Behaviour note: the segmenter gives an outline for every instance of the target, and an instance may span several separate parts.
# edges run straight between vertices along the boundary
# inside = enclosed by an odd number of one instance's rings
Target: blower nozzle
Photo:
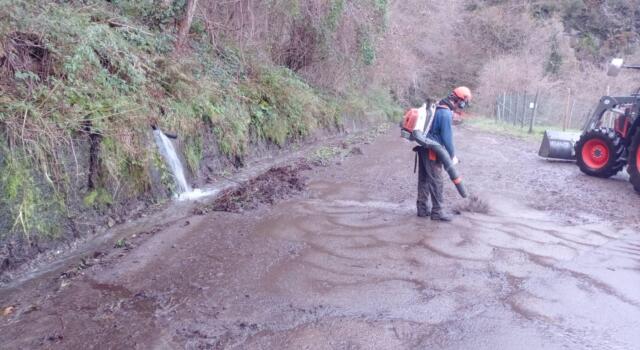
[[[438,143],[432,140],[426,138],[418,131],[414,131],[412,134],[414,140],[419,144],[424,147],[433,151],[437,154],[438,158],[442,163],[445,170],[448,173],[451,180],[454,184],[458,192],[462,198],[467,198],[468,194],[460,176],[459,175],[455,167],[451,158],[444,148]]]

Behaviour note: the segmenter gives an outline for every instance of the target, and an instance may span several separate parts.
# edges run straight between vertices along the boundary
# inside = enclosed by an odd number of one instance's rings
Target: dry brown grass
[[[0,85],[7,89],[14,89],[15,75],[25,72],[30,72],[32,75],[23,79],[31,91],[35,85],[46,81],[49,76],[54,74],[54,69],[55,65],[53,56],[43,43],[41,37],[35,33],[20,32],[16,31],[6,36],[0,46]]]

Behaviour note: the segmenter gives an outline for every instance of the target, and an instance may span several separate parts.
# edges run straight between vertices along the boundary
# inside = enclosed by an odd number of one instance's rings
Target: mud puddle
[[[282,204],[257,223],[254,230],[267,238],[297,243],[305,247],[294,259],[273,267],[261,281],[261,289],[270,296],[289,301],[301,308],[322,305],[326,313],[313,321],[301,320],[290,329],[272,334],[258,334],[240,348],[291,348],[304,345],[319,349],[354,348],[396,349],[457,349],[480,348],[562,349],[568,348],[630,349],[640,342],[640,290],[640,253],[637,233],[632,226],[608,221],[589,215],[588,220],[575,219],[573,210],[550,212],[536,210],[519,195],[495,182],[487,189],[488,178],[475,181],[473,175],[467,177],[474,200],[456,200],[452,187],[447,188],[450,205],[462,213],[451,224],[437,223],[415,217],[414,177],[405,184],[397,169],[408,175],[410,160],[391,155],[385,158],[385,150],[398,150],[397,140],[388,138],[365,150],[364,156],[344,165],[343,169],[319,174],[310,183],[307,197]]]
[[[640,335],[636,332],[640,316],[639,269],[640,253],[633,230],[602,224],[566,225],[547,215],[502,197],[488,197],[486,202],[491,204],[491,215],[468,213],[458,216],[453,224],[441,224],[414,217],[414,207],[405,203],[390,202],[354,184],[316,181],[310,183],[310,199],[283,204],[255,229],[266,236],[303,244],[307,247],[295,261],[275,267],[264,280],[264,290],[292,301],[295,305],[321,305],[339,315],[340,319],[296,328],[285,335],[273,336],[285,347],[313,342],[315,332],[331,335],[346,334],[342,328],[365,329],[381,342],[372,348],[538,348],[552,349],[565,347],[626,349],[640,341]],[[373,339],[350,334],[347,338],[363,347]],[[399,336],[397,327],[404,330],[404,336]],[[438,336],[443,328],[448,331]],[[432,336],[414,334],[423,332]],[[597,328],[599,333],[590,335]]]
[[[465,209],[450,225],[415,217],[415,180],[412,148],[399,142],[395,134],[386,135],[370,144],[357,145],[362,154],[341,160],[342,164],[304,170],[278,169],[275,176],[229,192],[219,207],[225,210],[179,218],[129,250],[118,247],[123,256],[109,263],[95,263],[73,279],[37,279],[18,290],[0,292],[0,307],[13,306],[9,315],[0,317],[0,340],[7,348],[281,349],[633,349],[640,341],[640,238],[632,223],[639,206],[627,203],[633,210],[619,212],[620,220],[598,216],[596,205],[603,198],[619,207],[629,199],[618,192],[620,183],[599,183],[603,190],[589,200],[578,187],[596,184],[577,176],[573,168],[549,168],[557,177],[540,179],[539,169],[533,172],[526,146],[510,139],[499,139],[501,156],[484,152],[481,146],[492,147],[495,137],[459,130],[461,169],[470,189],[489,209],[487,213],[457,199],[452,185],[446,184],[448,204]],[[581,185],[561,192],[564,203],[555,203],[537,192],[562,186],[574,176]],[[510,183],[495,172],[499,167],[524,183]],[[532,208],[538,203],[554,210],[543,211]],[[502,158],[515,159],[505,165],[497,161]],[[259,198],[277,198],[273,205]],[[305,183],[304,196],[296,191]],[[546,164],[533,163],[544,171]]]

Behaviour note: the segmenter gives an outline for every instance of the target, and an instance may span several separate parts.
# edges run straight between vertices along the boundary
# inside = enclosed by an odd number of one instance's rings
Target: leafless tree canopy
[[[632,51],[637,35],[628,19],[617,19],[616,11],[623,11],[609,0],[579,9],[572,1],[519,1],[457,0],[453,1],[413,0],[373,1],[383,5],[379,8],[363,2],[334,0],[230,0],[224,1],[200,0],[187,2],[199,5],[195,16],[203,20],[212,45],[233,45],[242,52],[292,69],[316,85],[340,92],[373,85],[389,88],[402,103],[410,104],[430,96],[439,96],[455,85],[464,84],[474,88],[477,112],[487,113],[501,91],[555,91],[562,94],[570,88],[581,93],[585,101],[596,100],[607,89],[631,90],[632,78],[624,77],[614,81],[604,75],[604,66],[611,55]],[[587,57],[589,35],[599,40],[601,50]],[[375,51],[372,62],[363,63],[366,45],[371,45]],[[593,25],[582,29],[582,20]]]

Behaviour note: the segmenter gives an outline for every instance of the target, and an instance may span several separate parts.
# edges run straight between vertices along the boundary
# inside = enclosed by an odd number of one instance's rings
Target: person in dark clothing
[[[442,164],[437,158],[434,152],[422,147],[416,147],[419,163],[418,191],[417,202],[417,215],[420,217],[431,217],[432,220],[451,221],[452,217],[443,211],[443,185]],[[464,109],[468,104],[472,97],[469,89],[465,87],[458,87],[452,91],[450,95],[439,102],[430,128],[427,132],[427,137],[439,143],[446,149],[454,164],[458,163],[453,142],[452,121],[453,123],[453,112]]]

